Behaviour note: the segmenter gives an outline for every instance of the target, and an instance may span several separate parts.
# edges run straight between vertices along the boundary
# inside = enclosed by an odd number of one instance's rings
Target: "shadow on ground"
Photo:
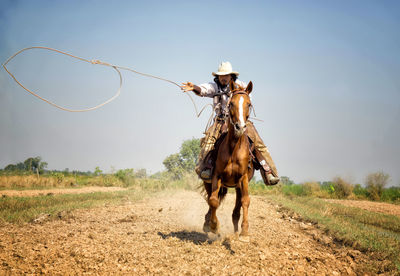
[[[208,244],[212,244],[215,240],[216,239],[211,239],[207,234],[195,231],[190,231],[182,230],[184,231],[172,232],[168,233],[170,234],[165,234],[161,232],[156,233],[164,239],[170,238],[171,237],[175,237],[182,241],[187,241],[191,242],[196,245],[201,245],[206,243]],[[224,239],[222,243],[221,244],[228,250],[231,255],[232,255],[236,254],[234,250],[232,250],[230,242],[228,239]]]
[[[183,241],[189,241],[196,245],[200,245],[206,243],[210,244],[214,241],[213,240],[209,238],[207,234],[198,232],[196,231],[190,231],[182,230],[184,231],[172,232],[168,233],[170,234],[166,234],[159,232],[158,231],[158,235],[165,239],[172,237],[175,237]]]

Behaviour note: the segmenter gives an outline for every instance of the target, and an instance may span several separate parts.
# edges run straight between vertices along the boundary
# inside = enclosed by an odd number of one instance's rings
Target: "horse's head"
[[[249,95],[251,93],[253,86],[251,80],[246,88],[238,86],[232,81],[230,83],[230,88],[232,95],[229,104],[229,110],[230,122],[234,129],[234,133],[236,137],[242,136],[246,129],[246,123],[248,119],[250,112],[251,101]]]

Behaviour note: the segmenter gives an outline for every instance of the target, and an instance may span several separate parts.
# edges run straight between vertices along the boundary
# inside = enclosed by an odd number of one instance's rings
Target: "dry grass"
[[[40,218],[44,216],[46,219],[52,219],[60,215],[61,212],[68,212],[75,209],[85,209],[99,206],[103,206],[106,204],[118,204],[125,201],[135,201],[143,198],[149,195],[149,191],[134,189],[124,191],[108,192],[100,192],[80,194],[69,194],[47,195],[31,197],[8,197],[0,198],[0,223],[5,222],[17,223],[32,222],[36,219]]]
[[[299,215],[304,219],[315,223],[321,228],[331,235],[338,241],[364,251],[374,251],[391,260],[397,267],[400,273],[400,218],[392,215],[378,213],[351,207],[344,206],[340,204],[330,203],[320,199],[311,197],[300,197],[290,198],[278,195],[267,195],[268,198],[280,204],[284,207]]]
[[[32,221],[40,214],[47,214],[51,217],[56,217],[59,212],[64,211],[69,211],[75,209],[89,208],[108,203],[118,203],[125,200],[129,200],[133,201],[163,191],[181,189],[192,190],[196,188],[198,184],[197,176],[192,174],[188,174],[179,180],[172,180],[166,177],[158,179],[145,178],[139,179],[132,179],[127,190],[123,191],[109,192],[102,192],[75,194],[55,194],[49,193],[48,195],[29,197],[0,197],[0,221],[13,222],[18,223]],[[4,189],[61,188],[75,186],[126,186],[127,182],[123,182],[113,175],[106,175],[91,177],[86,176],[78,178],[72,177],[63,177],[58,179],[54,176],[39,177],[32,175],[26,176],[0,176],[0,186]]]
[[[48,188],[55,187],[61,187],[74,186],[75,180],[73,177],[63,178],[64,179],[53,177],[40,177],[33,175],[24,176],[16,175],[14,176],[0,176],[0,187],[9,189],[22,188],[29,188],[44,187]]]
[[[24,189],[47,188],[58,188],[84,186],[116,186],[121,187],[125,184],[122,181],[115,177],[110,175],[92,177],[86,176],[65,176],[61,174],[55,174],[57,175],[47,176],[25,175],[16,175],[10,176],[6,175],[0,176],[0,189]]]

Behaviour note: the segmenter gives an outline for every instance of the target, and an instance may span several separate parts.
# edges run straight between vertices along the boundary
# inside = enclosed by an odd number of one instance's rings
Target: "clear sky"
[[[258,118],[265,121],[254,123],[269,149],[281,175],[288,176],[297,182],[313,180],[322,181],[342,176],[363,184],[366,174],[381,170],[391,175],[391,186],[400,184],[400,1],[123,1],[2,1],[0,5],[0,63],[19,50],[31,46],[49,46],[89,59],[98,59],[180,82],[191,81],[198,84],[213,80],[211,75],[221,61],[230,61],[242,81],[254,81],[253,100]],[[124,82],[120,97],[104,107],[88,113],[70,113],[59,110],[33,97],[15,83],[2,68],[0,76],[0,168],[33,156],[40,156],[49,163],[49,169],[92,170],[97,166],[106,171],[123,168],[145,168],[152,173],[164,169],[162,162],[167,155],[178,152],[183,139],[201,138],[210,112],[197,119],[189,99],[175,85],[123,71]],[[112,69],[80,62],[70,58],[39,50],[33,50],[20,55],[7,66],[25,85],[59,104],[72,108],[83,108],[95,105],[113,95],[118,87],[118,76]],[[196,103],[201,107],[212,99],[196,97]]]

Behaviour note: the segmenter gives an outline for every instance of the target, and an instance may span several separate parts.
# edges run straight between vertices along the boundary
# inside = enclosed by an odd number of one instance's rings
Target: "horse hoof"
[[[210,231],[215,234],[218,234],[219,232],[219,222],[218,220],[216,224],[215,222],[215,224],[211,222],[210,225]]]
[[[240,235],[239,237],[239,241],[243,242],[248,243],[250,242],[250,238],[251,237],[247,236]]]
[[[217,234],[219,233],[219,227],[214,228],[216,229],[210,228],[210,229],[212,233]]]
[[[203,231],[206,233],[211,232],[211,228],[210,228],[209,224],[206,224],[206,222],[203,226]]]

